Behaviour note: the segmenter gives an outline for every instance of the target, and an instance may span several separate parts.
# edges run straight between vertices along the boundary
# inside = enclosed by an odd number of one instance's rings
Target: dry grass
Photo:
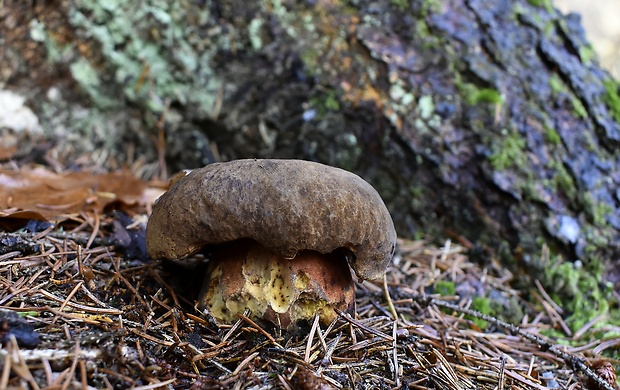
[[[64,234],[47,230],[41,233],[3,234],[3,238],[18,237],[35,253],[24,254],[25,249],[7,252],[0,256],[1,308],[21,313],[41,336],[43,342],[34,349],[18,348],[13,338],[2,351],[3,367],[0,377],[0,388],[44,388],[53,389],[124,388],[147,389],[163,388],[306,389],[383,388],[500,389],[556,388],[579,389],[584,375],[572,367],[581,361],[558,355],[557,351],[590,359],[599,343],[594,342],[576,350],[533,342],[501,328],[501,323],[492,323],[485,332],[463,314],[448,308],[469,307],[476,295],[496,296],[496,300],[517,300],[526,314],[518,328],[538,336],[551,327],[561,330],[562,318],[556,305],[540,294],[540,305],[533,306],[520,299],[518,293],[509,287],[512,276],[503,269],[488,270],[468,261],[463,248],[447,243],[441,249],[420,241],[402,241],[399,260],[389,270],[385,285],[368,283],[358,284],[357,314],[353,317],[345,314],[327,327],[314,323],[307,334],[287,336],[274,329],[265,329],[244,315],[233,325],[217,324],[205,314],[196,311],[190,294],[179,294],[174,288],[184,271],[158,264],[129,259],[109,245],[114,239],[108,229],[113,223],[111,215],[98,218],[76,215],[71,218],[76,229]],[[458,295],[434,301],[422,294],[441,281],[450,281],[457,287]],[[589,342],[587,329],[581,337]],[[385,286],[391,298],[386,300]]]

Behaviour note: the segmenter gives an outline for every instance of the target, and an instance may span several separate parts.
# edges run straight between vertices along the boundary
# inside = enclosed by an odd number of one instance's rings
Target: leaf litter
[[[188,389],[370,389],[568,389],[616,387],[613,360],[600,358],[604,349],[618,347],[619,338],[598,339],[603,329],[593,330],[593,323],[573,335],[563,321],[563,309],[550,299],[540,284],[533,285],[529,302],[511,284],[515,278],[506,268],[490,265],[485,266],[469,261],[467,248],[447,241],[440,247],[425,241],[400,240],[399,251],[383,283],[356,283],[357,309],[353,315],[343,313],[327,327],[315,320],[303,334],[288,334],[261,325],[244,314],[232,325],[221,324],[196,308],[196,294],[200,286],[203,255],[192,258],[195,268],[147,259],[144,250],[144,229],[151,203],[163,190],[161,184],[139,180],[128,171],[101,175],[84,172],[55,173],[40,168],[0,169],[0,340],[0,388],[32,388],[91,389],[95,388]],[[515,324],[480,313],[479,297],[485,297],[519,315]],[[573,341],[569,345],[544,336],[551,330],[560,331]],[[612,335],[618,329],[606,329]]]

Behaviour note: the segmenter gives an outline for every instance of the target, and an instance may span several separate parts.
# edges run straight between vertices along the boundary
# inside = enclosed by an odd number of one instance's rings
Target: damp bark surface
[[[108,6],[85,0],[27,5],[13,1],[1,9],[0,38],[1,81],[6,88],[25,93],[49,140],[68,139],[61,145],[48,144],[69,158],[94,149],[107,150],[107,165],[139,155],[148,160],[156,159],[158,129],[164,137],[169,170],[199,167],[211,162],[252,157],[299,158],[335,165],[356,172],[375,186],[392,212],[400,236],[451,236],[482,254],[492,252],[508,264],[537,272],[545,265],[536,260],[543,244],[566,259],[606,265],[612,283],[620,279],[615,271],[620,245],[620,99],[616,81],[600,68],[576,15],[562,15],[546,1],[470,0],[420,1],[263,1],[177,2],[165,5],[154,1]],[[15,156],[22,159],[42,157],[47,150],[34,149]]]

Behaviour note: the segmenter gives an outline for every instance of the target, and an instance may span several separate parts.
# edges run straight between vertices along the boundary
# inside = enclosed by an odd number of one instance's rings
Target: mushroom
[[[376,190],[359,176],[341,169],[307,161],[290,160],[249,159],[213,164],[193,171],[173,183],[170,189],[155,202],[147,227],[146,238],[149,257],[157,259],[184,259],[208,245],[211,249],[207,273],[199,297],[199,306],[221,321],[232,322],[248,308],[255,319],[265,319],[285,329],[296,329],[301,323],[311,321],[317,313],[323,323],[330,323],[337,315],[337,311],[353,311],[355,306],[354,285],[347,261],[359,279],[375,280],[382,277],[395,249],[396,234],[390,214]]]

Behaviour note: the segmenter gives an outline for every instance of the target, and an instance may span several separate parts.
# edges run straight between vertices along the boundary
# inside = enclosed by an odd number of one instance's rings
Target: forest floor
[[[315,322],[306,333],[290,334],[267,328],[243,315],[235,324],[221,324],[196,308],[196,294],[202,278],[198,271],[147,259],[144,249],[145,222],[154,199],[165,190],[166,183],[139,180],[129,170],[113,174],[34,167],[7,162],[0,169],[0,229],[0,338],[2,342],[0,388],[67,389],[118,388],[151,389],[161,388],[338,389],[425,389],[554,389],[605,388],[615,387],[614,360],[600,359],[605,350],[618,345],[617,330],[592,322],[573,333],[562,320],[568,315],[535,280],[528,292],[511,288],[515,276],[495,263],[483,265],[470,261],[467,248],[448,241],[438,246],[425,241],[402,240],[384,283],[356,283],[357,309],[353,316],[342,315],[327,327]],[[498,312],[511,313],[512,325],[480,313]],[[589,366],[613,385],[597,385]]]

